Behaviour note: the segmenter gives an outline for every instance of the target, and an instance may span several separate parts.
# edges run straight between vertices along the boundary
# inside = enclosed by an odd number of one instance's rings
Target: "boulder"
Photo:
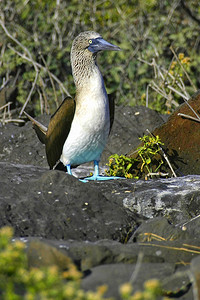
[[[72,261],[83,274],[81,285],[84,290],[94,289],[103,283],[109,287],[105,295],[120,299],[119,292],[120,285],[128,281],[132,284],[134,291],[142,290],[145,280],[155,278],[160,280],[164,290],[162,294],[181,299],[193,299],[193,292],[198,293],[197,286],[199,278],[197,259],[200,253],[199,246],[199,195],[200,176],[194,175],[168,179],[148,180],[123,179],[104,182],[93,182],[83,183],[76,178],[57,170],[50,171],[46,161],[44,146],[39,142],[29,121],[25,126],[20,127],[10,124],[0,127],[0,226],[9,225],[15,229],[15,237],[27,244],[28,263],[30,267],[40,267],[55,264],[62,270],[67,268]],[[146,129],[153,131],[155,127],[163,123],[163,118],[151,110],[143,107],[117,107],[115,121],[108,145],[103,154],[102,167],[103,172],[109,155],[113,153],[125,154],[138,144],[138,137],[146,133]],[[86,176],[91,170],[91,165],[85,165],[72,170],[74,174],[79,177]],[[48,124],[48,117],[43,116],[39,119],[43,124]]]

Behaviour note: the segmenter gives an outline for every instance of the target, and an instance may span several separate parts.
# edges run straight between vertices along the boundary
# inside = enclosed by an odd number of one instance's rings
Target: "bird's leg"
[[[73,176],[71,169],[71,165],[69,163],[67,166],[66,164],[67,172],[68,174]],[[83,179],[79,179],[80,181],[85,183],[88,182],[87,180]]]
[[[82,182],[88,182],[88,180],[107,180],[118,179],[122,179],[123,177],[107,176],[103,176],[99,175],[99,161],[96,161],[95,159],[94,164],[94,174],[92,176],[84,178],[85,179],[78,179]],[[66,164],[67,172],[70,175],[72,175],[71,169],[71,165],[69,163],[67,166]]]
[[[86,179],[84,180],[107,180],[118,179],[122,179],[123,177],[107,176],[103,176],[99,175],[99,161],[94,160],[94,174],[92,176],[84,178]]]
[[[67,167],[67,173],[70,175],[72,175],[71,169],[71,165],[69,164],[65,166]]]

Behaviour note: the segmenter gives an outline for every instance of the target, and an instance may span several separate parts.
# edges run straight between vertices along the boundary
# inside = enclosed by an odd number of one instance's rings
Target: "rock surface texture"
[[[194,168],[183,177],[151,180],[147,181],[131,179],[124,179],[105,182],[94,182],[82,183],[76,178],[57,170],[50,171],[47,166],[44,149],[28,122],[24,127],[18,127],[11,124],[0,127],[0,226],[9,225],[15,229],[15,236],[27,243],[27,252],[30,266],[38,266],[56,264],[60,269],[65,268],[65,262],[69,256],[83,273],[82,288],[86,290],[94,290],[102,284],[108,284],[108,289],[105,295],[120,299],[119,292],[120,284],[131,281],[135,291],[142,290],[144,282],[149,279],[156,278],[160,280],[164,289],[172,298],[185,299],[198,299],[200,270],[200,237],[199,233],[200,219],[200,174],[196,165],[196,175],[191,175]],[[108,156],[113,153],[124,154],[128,152],[139,144],[138,138],[146,133],[147,127],[151,132],[158,126],[165,127],[163,119],[155,112],[143,107],[117,107],[115,121],[109,142],[103,154],[102,165],[105,166]],[[73,170],[74,174],[79,177],[87,175],[91,169],[89,164]],[[197,129],[191,128],[190,135]],[[196,147],[194,154],[198,152]]]

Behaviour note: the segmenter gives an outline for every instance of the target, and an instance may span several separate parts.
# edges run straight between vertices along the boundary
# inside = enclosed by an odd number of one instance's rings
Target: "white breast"
[[[60,159],[64,165],[70,164],[72,165],[76,165],[95,160],[99,160],[102,152],[106,144],[108,138],[110,127],[110,119],[108,98],[100,71],[95,72],[91,78],[87,82],[87,84],[78,91],[77,100],[77,105],[75,115],[72,123],[70,132],[66,141],[64,145],[62,154]]]

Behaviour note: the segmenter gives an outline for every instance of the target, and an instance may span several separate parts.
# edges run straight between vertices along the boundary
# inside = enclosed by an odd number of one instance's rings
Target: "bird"
[[[84,181],[93,180],[103,180],[116,179],[117,177],[99,175],[99,162],[103,151],[106,145],[114,119],[114,100],[109,98],[107,94],[103,78],[97,63],[97,53],[107,50],[116,51],[122,50],[119,47],[106,41],[99,33],[92,31],[83,31],[72,42],[70,57],[73,77],[75,85],[76,91],[75,99],[68,97],[64,99],[60,106],[51,117],[48,128],[44,126],[25,112],[24,113],[32,122],[34,128],[39,139],[45,146],[47,159],[50,169],[59,169],[60,166],[66,167],[68,174],[72,175],[71,168],[89,162],[94,161],[94,171],[93,175],[85,178]]]

